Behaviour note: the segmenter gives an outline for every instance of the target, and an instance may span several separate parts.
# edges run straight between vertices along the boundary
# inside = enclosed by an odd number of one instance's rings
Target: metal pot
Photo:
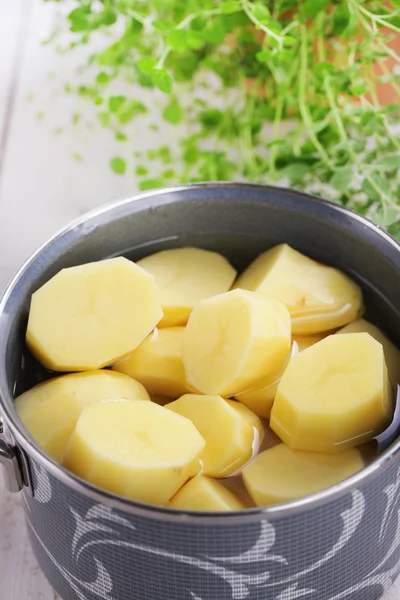
[[[67,600],[292,600],[305,597],[310,600],[377,600],[398,575],[400,554],[400,441],[393,445],[361,473],[328,490],[286,505],[226,514],[180,512],[125,500],[87,484],[61,467],[45,454],[23,427],[12,405],[16,386],[31,386],[28,355],[24,351],[24,335],[31,293],[62,268],[123,253],[135,259],[163,248],[192,245],[223,251],[240,270],[264,249],[284,241],[317,259],[341,268],[364,287],[369,317],[388,331],[394,341],[400,343],[400,248],[394,240],[366,220],[338,206],[298,192],[255,185],[214,183],[159,190],[90,213],[59,233],[27,262],[6,290],[0,306],[0,409],[5,427],[0,444],[0,456],[11,491],[21,490],[32,545],[40,566],[55,589]]]

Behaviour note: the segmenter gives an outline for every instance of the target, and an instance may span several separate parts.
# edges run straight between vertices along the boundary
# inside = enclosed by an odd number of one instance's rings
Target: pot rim
[[[279,518],[293,516],[307,510],[320,507],[353,491],[392,465],[395,460],[400,459],[400,438],[395,442],[372,463],[351,477],[325,490],[294,501],[268,507],[259,507],[225,513],[217,512],[183,511],[134,501],[101,489],[79,478],[54,461],[31,436],[20,421],[15,410],[9,409],[5,399],[11,405],[14,399],[0,380],[0,405],[1,413],[5,418],[5,424],[18,444],[27,454],[52,475],[67,486],[102,504],[139,516],[191,524],[224,525],[255,522],[265,519],[275,520]],[[159,198],[160,202],[165,194],[193,189],[257,188],[282,193],[283,190],[292,195],[307,199],[315,204],[324,205],[332,211],[340,213],[353,220],[357,221],[383,239],[400,254],[400,246],[394,238],[364,217],[344,207],[313,195],[287,188],[258,184],[234,182],[205,182],[158,188],[127,198],[108,203],[84,214],[57,231],[28,258],[8,284],[0,300],[0,334],[1,332],[1,318],[16,284],[41,254],[58,240],[92,219],[129,204]]]

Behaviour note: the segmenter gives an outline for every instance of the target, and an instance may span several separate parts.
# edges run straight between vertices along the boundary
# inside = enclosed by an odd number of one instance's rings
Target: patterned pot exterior
[[[30,537],[38,561],[50,582],[65,600],[292,600],[303,598],[310,600],[377,600],[396,578],[400,571],[400,469],[394,464],[382,471],[372,484],[366,484],[325,505],[300,512],[293,516],[274,519],[266,516],[249,523],[203,525],[139,516],[101,504],[73,490],[49,474],[46,469],[32,462],[33,496],[28,491],[23,494]]]
[[[31,541],[38,560],[47,578],[65,600],[293,600],[304,597],[313,600],[378,600],[400,572],[400,442],[396,442],[376,463],[334,489],[285,507],[247,511],[237,515],[200,515],[181,513],[119,501],[66,473],[44,454],[19,421],[13,407],[13,395],[22,371],[27,385],[23,351],[23,340],[31,293],[63,267],[124,253],[134,259],[166,247],[194,245],[223,251],[240,270],[259,253],[272,245],[285,241],[317,259],[338,266],[362,283],[367,298],[368,316],[384,326],[399,345],[400,341],[400,247],[388,236],[357,215],[318,199],[288,190],[237,184],[202,184],[148,193],[140,198],[110,206],[80,220],[56,236],[26,264],[5,293],[0,305],[0,410],[5,422],[8,447],[16,442],[22,467],[27,462],[30,478],[22,493]],[[6,462],[5,442],[0,440],[0,464]]]

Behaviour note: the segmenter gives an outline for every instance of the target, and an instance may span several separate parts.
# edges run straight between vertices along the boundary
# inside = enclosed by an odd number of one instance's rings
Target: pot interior
[[[365,221],[332,204],[289,190],[237,184],[206,184],[153,193],[141,199],[124,202],[92,215],[63,232],[40,251],[23,271],[3,300],[3,312],[0,318],[0,338],[3,342],[0,352],[0,392],[6,405],[11,409],[12,398],[52,375],[37,363],[24,348],[24,337],[31,293],[62,268],[121,254],[135,260],[162,249],[183,246],[196,246],[222,252],[240,272],[261,252],[283,241],[315,259],[341,269],[361,285],[365,294],[367,311],[366,317],[384,329],[392,340],[400,346],[400,248],[393,240]]]

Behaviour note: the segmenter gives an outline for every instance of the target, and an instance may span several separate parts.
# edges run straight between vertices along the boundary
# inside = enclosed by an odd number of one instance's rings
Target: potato
[[[298,353],[312,346],[326,337],[330,333],[320,333],[322,334],[302,335],[303,336],[297,335],[294,337],[294,341],[297,343],[298,349]]]
[[[254,434],[253,451],[258,451],[258,450],[262,443],[264,438],[264,427],[262,422],[258,416],[253,411],[243,404],[237,401],[231,400],[227,400],[228,403],[239,415],[252,429]]]
[[[382,344],[384,352],[386,363],[388,369],[389,377],[393,385],[396,385],[400,383],[400,351],[386,336],[379,328],[364,319],[358,319],[338,331],[339,334],[350,333],[356,333],[365,332],[370,334],[375,339]]]
[[[155,277],[158,287],[163,309],[164,315],[158,327],[168,327],[186,324],[193,309],[200,301],[229,290],[236,276],[236,271],[225,258],[218,253],[203,249],[186,247],[162,251],[140,260],[137,264],[145,269]]]
[[[367,333],[353,333],[355,334],[332,335],[293,357],[279,384],[271,414],[270,426],[279,437],[290,447],[294,449],[331,453],[343,451],[369,441],[382,431],[391,421],[393,406],[382,346]]]
[[[124,375],[106,370],[70,374],[51,379],[34,387],[17,398],[15,402],[15,406],[21,420],[36,441],[58,462],[62,462],[66,447],[83,408],[91,404],[110,399],[143,400],[149,400],[149,396],[143,386],[138,382]]]
[[[201,475],[198,475],[183,486],[172,499],[169,504],[169,507],[182,510],[199,511],[237,511],[246,508],[245,504],[232,492],[215,480]]]
[[[260,417],[269,419],[279,382],[284,370],[271,378],[271,383],[266,385],[263,383],[258,387],[254,387],[247,391],[237,395],[234,397]]]
[[[237,280],[234,287],[261,293],[278,300],[285,304],[289,310],[292,320],[292,332],[296,335],[306,335],[330,330],[344,325],[357,318],[362,313],[362,293],[360,288],[345,275],[336,269],[323,265],[309,258],[284,243],[261,254],[244,272]]]
[[[165,504],[189,478],[197,474],[200,469],[200,456],[205,446],[205,441],[192,423],[187,419],[153,403],[136,401],[114,402],[110,401],[92,405],[82,411],[66,452],[65,465],[74,473],[93,484],[119,495],[138,501],[153,504]]]
[[[172,328],[155,329],[153,333],[143,341],[129,357],[115,365],[112,369],[126,374],[141,382],[149,392],[166,396],[175,397],[182,395],[190,391],[186,382],[185,372],[182,360],[182,343],[185,327],[170,327]]]
[[[154,278],[143,269],[123,257],[110,259],[63,269],[32,295],[26,338],[26,343],[31,351],[45,367],[57,371],[81,371],[98,369],[108,365],[130,354],[154,328],[162,316],[162,312]]]
[[[204,394],[216,394],[229,397],[249,389],[258,380],[278,370],[289,353],[291,341],[290,316],[284,305],[279,302],[248,291],[234,290],[203,301],[197,305],[190,317],[183,337],[182,354],[188,384]]]
[[[292,353],[296,353],[298,349],[297,345],[292,347],[292,352],[287,357],[283,364],[278,371],[256,382],[250,389],[235,396],[236,399],[260,417],[269,419],[279,382],[289,363]]]
[[[316,493],[334,485],[350,477],[362,469],[364,465],[361,453],[355,449],[351,449],[336,455],[294,450],[289,448],[282,443],[259,454],[243,471],[243,478],[246,488],[256,505],[262,507],[292,501],[305,496]]]
[[[239,469],[252,457],[253,453],[258,451],[258,447],[253,448],[254,443],[257,443],[257,436],[254,431],[255,415],[251,416],[252,422],[248,422],[250,417],[243,418],[243,414],[236,401],[226,400],[219,396],[188,394],[169,404],[165,408],[181,415],[191,420],[206,442],[201,458],[203,466],[203,474],[215,477],[224,477],[230,475]],[[262,427],[261,422],[256,428],[258,433]]]

